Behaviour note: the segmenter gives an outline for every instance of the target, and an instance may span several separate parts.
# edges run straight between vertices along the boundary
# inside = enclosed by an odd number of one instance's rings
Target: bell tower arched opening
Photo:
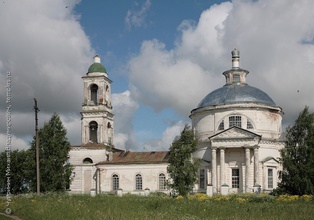
[[[98,125],[97,122],[93,121],[89,123],[90,137],[90,141],[93,143],[98,143],[97,138]]]
[[[91,95],[90,100],[93,101],[94,105],[98,104],[97,103],[98,93],[97,95],[98,91],[98,86],[95,84],[93,84],[90,88],[90,93]]]

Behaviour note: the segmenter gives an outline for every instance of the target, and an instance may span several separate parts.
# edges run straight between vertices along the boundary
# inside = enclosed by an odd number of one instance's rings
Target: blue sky
[[[112,86],[113,93],[121,93],[128,89],[128,78],[127,73],[123,71],[123,67],[134,54],[138,54],[141,45],[143,41],[148,40],[157,39],[165,44],[167,50],[174,47],[175,41],[180,33],[176,30],[185,19],[197,23],[201,13],[215,3],[219,3],[221,1],[187,1],[189,0],[181,1],[168,1],[164,0],[158,1],[149,1],[145,0],[139,1],[122,1],[118,2],[113,0],[107,1],[93,1],[93,3],[84,0],[76,6],[75,10],[80,16],[80,22],[91,41],[92,46],[103,59],[103,63],[109,72],[109,76],[114,82]],[[188,121],[187,115],[177,115],[172,109],[168,108],[161,110],[157,112],[149,106],[145,105],[140,105],[135,114],[134,119],[134,127],[138,140],[142,140],[159,139],[163,131],[169,126],[177,121],[182,120]]]
[[[189,114],[208,93],[224,85],[225,81],[222,72],[231,68],[231,52],[235,46],[240,50],[240,67],[251,71],[246,80],[249,84],[265,91],[285,113],[283,120],[284,127],[292,123],[306,104],[313,110],[314,97],[312,88],[314,63],[314,12],[314,1],[235,0],[231,1],[179,0],[168,1],[164,0],[119,1],[109,0],[34,0],[22,1],[12,0],[3,2],[0,6],[0,26],[2,30],[0,37],[0,81],[5,85],[5,72],[12,72],[12,148],[27,149],[34,133],[34,123],[33,98],[37,98],[40,110],[39,119],[40,126],[49,119],[54,111],[60,115],[68,132],[68,136],[72,145],[79,145],[81,141],[80,118],[83,84],[81,78],[92,63],[94,54],[100,54],[102,63],[106,68],[112,82],[112,100],[115,116],[115,135],[114,142],[117,148],[136,150],[167,150],[175,136],[179,134],[185,123],[190,123]],[[6,91],[3,85],[0,92],[0,142],[6,143]]]

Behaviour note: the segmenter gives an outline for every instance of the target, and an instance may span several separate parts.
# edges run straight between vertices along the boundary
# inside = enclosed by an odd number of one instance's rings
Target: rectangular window
[[[268,169],[268,188],[271,189],[273,188],[273,169]]]
[[[241,127],[241,116],[230,116],[229,119],[229,128],[235,126],[239,127],[240,129]]]
[[[205,189],[206,182],[205,181],[205,170],[204,169],[200,169],[199,180],[199,188],[201,189]]]
[[[240,169],[232,169],[232,188],[239,188],[240,179],[239,170]]]
[[[240,82],[240,75],[236,74],[234,74],[233,77],[233,83],[236,83]]]

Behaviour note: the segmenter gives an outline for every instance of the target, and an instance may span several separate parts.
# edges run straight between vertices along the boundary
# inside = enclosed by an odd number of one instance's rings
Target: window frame
[[[240,74],[233,74],[233,83],[240,83],[241,81]]]
[[[199,188],[202,189],[206,189],[206,174],[205,169],[200,168],[202,169],[199,170]]]
[[[112,190],[115,191],[119,189],[119,175],[117,174],[113,174],[112,177]]]
[[[240,187],[240,169],[238,168],[232,168],[231,171],[231,185],[233,189],[239,189]],[[234,175],[234,171],[237,171],[236,175],[235,173]]]
[[[224,130],[224,120],[222,120],[219,125],[218,128],[218,130]]]
[[[164,173],[160,173],[158,176],[158,184],[159,182],[158,189],[161,190],[166,190],[166,175]]]
[[[143,190],[143,182],[142,175],[140,174],[136,174],[135,179],[135,189],[136,191],[140,191]]]
[[[267,168],[267,188],[269,189],[273,189],[274,187],[274,168],[268,167]],[[270,176],[270,172],[271,170],[271,174]]]
[[[247,120],[247,129],[254,129],[253,123],[248,119]]]
[[[229,128],[236,126],[237,127],[242,128],[242,116],[240,115],[233,115],[229,116]]]

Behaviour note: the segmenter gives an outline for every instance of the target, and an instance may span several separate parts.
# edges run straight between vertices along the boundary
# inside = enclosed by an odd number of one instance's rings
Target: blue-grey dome
[[[217,89],[210,93],[199,103],[198,108],[209,106],[218,105],[238,103],[247,103],[251,102],[265,104],[273,106],[276,106],[275,102],[264,92],[257,88],[250,86],[246,84],[226,84],[226,85],[218,89]]]

